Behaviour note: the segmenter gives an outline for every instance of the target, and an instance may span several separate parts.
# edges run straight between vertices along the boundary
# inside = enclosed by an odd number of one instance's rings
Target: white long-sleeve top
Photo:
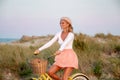
[[[69,32],[67,36],[64,41],[63,41],[61,37],[62,31],[61,31],[57,33],[51,40],[41,47],[38,49],[41,51],[51,46],[54,42],[59,41],[57,42],[61,45],[60,46],[59,50],[62,51],[65,49],[72,49],[73,42],[74,38],[74,34],[71,32]]]

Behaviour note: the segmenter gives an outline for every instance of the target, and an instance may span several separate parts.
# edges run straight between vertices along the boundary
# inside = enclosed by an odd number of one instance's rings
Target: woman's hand
[[[58,55],[62,52],[59,50],[57,51],[56,51],[54,55]]]
[[[36,55],[40,53],[40,51],[39,50],[35,50],[34,54]]]

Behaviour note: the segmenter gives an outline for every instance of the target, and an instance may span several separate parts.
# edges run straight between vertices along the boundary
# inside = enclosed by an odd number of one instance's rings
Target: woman
[[[36,54],[41,53],[39,52],[51,46],[54,42],[58,41],[58,42],[60,45],[59,51],[58,49],[55,53],[56,57],[55,55],[55,62],[51,68],[49,69],[48,73],[53,79],[57,80],[61,80],[55,73],[61,69],[64,69],[64,73],[62,79],[63,80],[68,80],[68,78],[75,67],[75,69],[78,69],[78,60],[77,56],[72,47],[73,45],[74,36],[73,32],[73,28],[71,22],[71,20],[67,17],[62,17],[60,21],[60,25],[62,30],[59,32],[47,43],[34,52],[34,54]]]

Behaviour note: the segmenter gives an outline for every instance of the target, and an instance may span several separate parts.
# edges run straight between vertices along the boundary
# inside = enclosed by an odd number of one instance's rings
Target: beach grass
[[[109,34],[109,37],[108,35],[98,34],[94,37],[91,37],[87,35],[79,33],[75,35],[74,45],[73,47],[78,57],[79,61],[79,68],[78,70],[74,70],[73,73],[80,72],[81,72],[89,76],[91,79],[92,80],[92,77],[96,77],[96,79],[103,80],[112,79],[116,80],[120,79],[120,39],[118,35],[117,37]],[[36,56],[33,55],[33,52],[49,40],[42,41],[42,43],[37,43],[40,45],[31,45],[35,43],[35,40],[32,40],[32,44],[30,41],[30,45],[26,47],[27,46],[16,45],[4,44],[0,44],[0,79],[2,80],[4,76],[4,73],[12,73],[18,77],[16,78],[20,78],[22,77],[26,78],[27,77],[32,77],[29,75],[32,75],[32,71],[30,66],[29,61],[34,58],[46,59],[50,56],[54,54],[55,52],[59,47],[58,43],[53,44],[50,48],[46,49]],[[48,62],[51,64],[54,62],[54,57]],[[23,41],[21,44],[24,43]]]

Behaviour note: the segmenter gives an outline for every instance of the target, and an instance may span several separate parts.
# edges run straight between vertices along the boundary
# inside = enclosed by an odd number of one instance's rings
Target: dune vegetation
[[[93,37],[80,33],[76,33],[73,47],[79,59],[79,68],[78,70],[74,70],[73,73],[80,72],[81,72],[87,75],[90,79],[91,80],[120,80],[120,36],[115,36],[111,34],[108,34],[106,35],[102,33],[97,34]],[[38,55],[37,56],[33,55],[34,50],[35,50],[41,46],[53,37],[53,36],[48,35],[50,36],[40,37],[36,39],[32,39],[25,41],[23,40],[12,43],[0,44],[0,80],[29,80],[33,75],[31,67],[29,63],[31,59],[37,58],[44,59],[45,59],[53,54],[59,47],[57,43],[56,43],[49,48],[43,51]],[[49,60],[49,63],[53,63],[54,61],[54,57]]]

